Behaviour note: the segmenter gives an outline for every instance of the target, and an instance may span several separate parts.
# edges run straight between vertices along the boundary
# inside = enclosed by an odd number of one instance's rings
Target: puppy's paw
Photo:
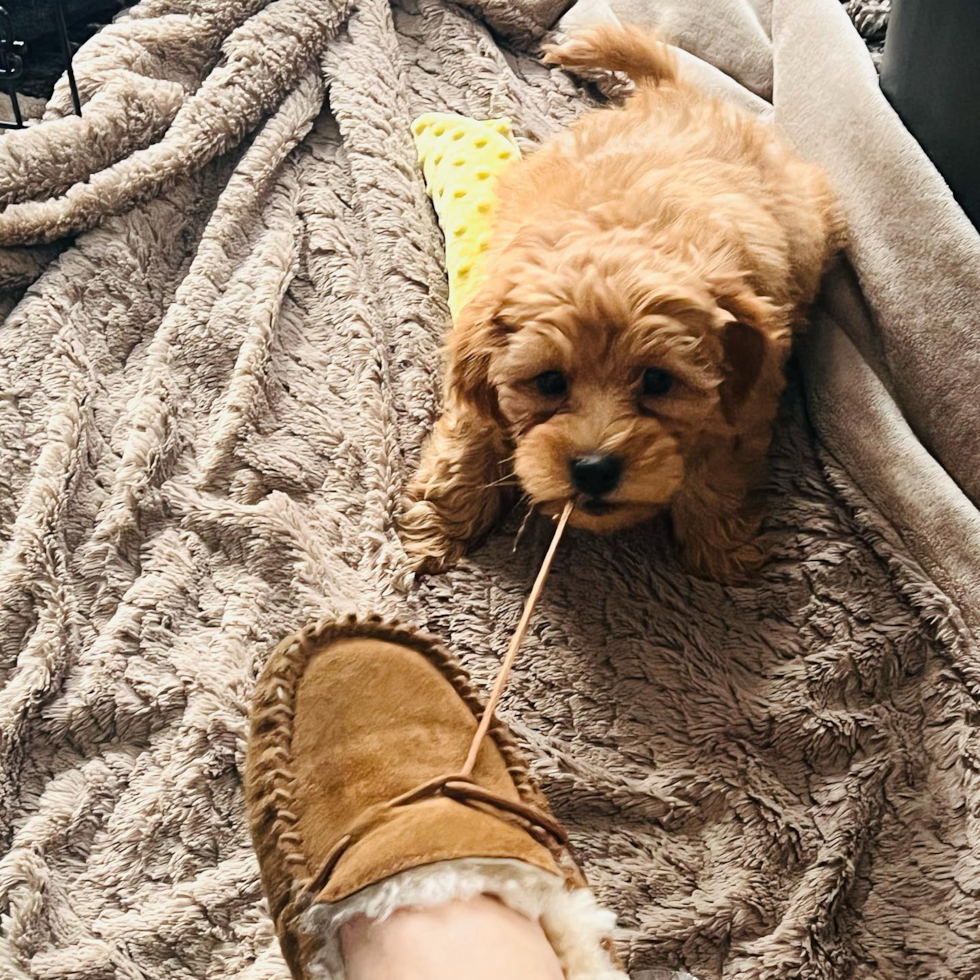
[[[681,547],[682,558],[687,569],[694,574],[723,584],[734,585],[745,584],[754,578],[765,561],[766,549],[761,540],[753,540],[737,545],[726,542],[724,547],[714,546],[703,540],[694,539],[683,543]]]
[[[563,34],[555,35],[554,42],[541,45],[544,64],[557,65],[573,70],[595,69],[596,50],[599,33],[595,28],[579,29],[568,35]]]
[[[571,39],[567,35],[556,33],[552,42],[541,44],[542,60],[544,64],[553,65],[559,65],[563,64],[561,53],[564,47],[572,43]]]
[[[768,551],[767,543],[759,533],[763,512],[760,500],[756,494],[740,495],[739,507],[723,507],[725,500],[717,495],[705,493],[705,488],[701,486],[701,492],[682,495],[675,500],[672,509],[673,530],[685,567],[694,574],[725,584],[739,584],[751,580],[764,562]]]
[[[571,35],[556,34],[554,42],[541,45],[544,64],[559,66],[582,81],[593,84],[607,98],[614,102],[622,102],[636,89],[626,70],[613,70],[613,66],[605,64],[606,56],[603,52],[603,33],[597,28],[576,29]]]
[[[409,500],[399,525],[401,539],[413,571],[417,574],[434,574],[442,572],[458,563],[466,551],[466,541],[452,535],[438,508],[430,500]]]

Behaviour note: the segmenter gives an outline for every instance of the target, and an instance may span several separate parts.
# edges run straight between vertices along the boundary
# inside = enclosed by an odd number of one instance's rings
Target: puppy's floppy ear
[[[489,370],[493,354],[504,344],[508,331],[496,318],[498,304],[491,290],[484,289],[463,308],[451,333],[447,347],[448,359],[446,379],[447,395],[462,399],[482,413],[491,416],[496,415],[496,398],[494,389],[489,379]]]
[[[765,368],[771,364],[773,354],[787,351],[790,333],[786,310],[746,289],[730,292],[717,298],[717,305],[733,318],[723,328],[722,337],[725,377],[719,390],[724,416],[732,424],[753,389],[760,381]]]

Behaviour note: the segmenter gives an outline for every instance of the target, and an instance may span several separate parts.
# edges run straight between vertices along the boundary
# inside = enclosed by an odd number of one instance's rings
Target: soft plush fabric
[[[479,287],[482,273],[483,255],[488,243],[495,204],[496,179],[509,166],[520,158],[520,151],[512,135],[510,120],[476,120],[448,113],[428,113],[416,120],[412,127],[428,195],[432,199],[445,239],[450,313],[454,319]]]
[[[449,317],[442,236],[417,163],[410,124],[424,111],[510,119],[523,152],[598,100],[595,88],[538,64],[527,37],[561,12],[536,0],[486,6],[525,19],[521,38],[446,0],[359,0],[355,14],[335,0],[147,0],[75,56],[85,102],[115,86],[114,117],[93,105],[57,152],[92,177],[57,191],[57,168],[46,167],[41,125],[12,144],[32,156],[0,217],[0,313],[0,525],[4,538],[0,638],[0,974],[18,979],[283,980],[288,977],[262,897],[241,794],[249,695],[271,647],[304,622],[357,607],[412,620],[450,643],[481,686],[494,675],[549,535],[532,520],[514,551],[521,512],[458,570],[413,584],[394,524],[400,495],[439,407],[438,351]],[[958,980],[980,973],[978,802],[977,512],[978,236],[881,96],[871,60],[836,0],[689,1],[689,68],[706,84],[775,119],[804,150],[830,167],[852,226],[856,291],[839,281],[800,351],[807,401],[795,375],[773,447],[769,561],[754,584],[729,589],[684,576],[658,526],[604,540],[570,532],[564,541],[502,709],[605,903],[620,914],[618,938],[632,976],[680,963],[701,979]],[[770,47],[773,103],[758,59],[742,85],[729,54]],[[71,114],[63,86],[48,113]],[[710,40],[722,70],[697,58]]]

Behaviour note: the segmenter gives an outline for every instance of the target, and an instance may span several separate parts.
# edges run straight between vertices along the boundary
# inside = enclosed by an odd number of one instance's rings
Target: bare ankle
[[[360,916],[345,924],[341,931],[341,942],[348,980],[457,980],[461,975],[473,980],[497,980],[501,977],[513,976],[526,980],[562,980],[563,974],[558,958],[540,925],[491,897],[483,895],[432,907],[401,909],[381,922]]]

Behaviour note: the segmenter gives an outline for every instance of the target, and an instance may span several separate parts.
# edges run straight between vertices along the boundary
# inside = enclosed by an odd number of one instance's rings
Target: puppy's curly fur
[[[625,72],[638,84],[624,108],[594,111],[503,176],[484,286],[463,311],[449,341],[445,407],[410,489],[402,525],[406,547],[421,567],[434,571],[458,559],[497,519],[510,484],[519,483],[538,511],[554,515],[570,497],[578,501],[571,523],[599,532],[616,530],[669,509],[677,542],[691,570],[721,580],[739,580],[762,559],[756,539],[761,516],[758,496],[794,327],[817,292],[823,271],[843,241],[843,229],[824,173],[800,159],[773,130],[734,107],[707,96],[679,76],[672,51],[654,38],[627,27],[592,29],[545,51],[549,61],[577,71],[602,68]],[[579,493],[570,474],[573,461],[598,455],[614,458],[622,473],[615,488],[596,499]]]

